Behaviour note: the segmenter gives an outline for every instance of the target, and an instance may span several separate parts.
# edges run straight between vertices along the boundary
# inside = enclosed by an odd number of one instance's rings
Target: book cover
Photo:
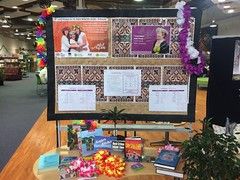
[[[118,152],[124,152],[125,146],[125,140],[114,140],[112,143],[112,150]]]
[[[67,156],[65,157],[61,157],[60,165],[61,164],[70,164],[71,161],[72,163],[72,161],[77,159],[79,157],[75,156]]]
[[[74,171],[70,169],[68,164],[61,164],[58,166],[59,178],[60,180],[64,180],[69,179],[76,177],[76,172],[74,172]]]
[[[82,140],[82,155],[85,156],[89,156],[95,153],[96,151],[94,149],[94,142],[95,136],[103,136],[103,132],[102,129],[98,128],[99,129],[96,129],[92,131],[83,131],[80,133],[78,133],[78,138],[79,136]]]
[[[79,132],[81,132],[81,125],[68,125],[67,128],[67,145],[69,148],[69,150],[80,150],[79,148],[80,146],[79,147],[79,143],[80,139],[79,141],[77,134]]]
[[[162,149],[159,155],[156,159],[154,165],[154,166],[159,167],[170,169],[174,170],[176,167],[178,163],[180,158],[179,151],[163,150]]]
[[[38,166],[38,170],[42,170],[47,168],[51,169],[49,168],[57,168],[59,164],[59,161],[60,157],[58,153],[53,153],[49,154],[45,154],[40,156]]]
[[[184,176],[183,169],[184,165],[184,161],[180,159],[178,164],[175,170],[168,169],[159,167],[156,167],[156,173],[170,176],[179,178],[183,178]]]
[[[96,151],[100,149],[112,150],[112,142],[118,139],[116,138],[118,137],[110,136],[95,136],[94,143],[94,150]]]
[[[125,155],[126,161],[137,162],[141,161],[142,157],[143,149],[143,142],[141,138],[137,138],[133,137],[134,138],[125,138]]]

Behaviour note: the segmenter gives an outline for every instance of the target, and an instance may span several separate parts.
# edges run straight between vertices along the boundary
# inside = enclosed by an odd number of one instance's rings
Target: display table
[[[132,162],[128,162],[126,163],[126,167],[125,176],[121,178],[124,180],[140,180],[138,179],[145,180],[157,180],[162,179],[162,180],[166,179],[167,180],[167,176],[160,175],[155,173],[155,168],[152,163],[141,163],[144,165],[144,169],[137,171],[132,170],[130,166],[131,166]],[[44,172],[38,173],[38,159],[34,164],[33,168],[33,172],[36,178],[40,180],[54,180],[59,179],[59,175],[57,170],[55,170]],[[65,156],[80,156],[80,155],[78,151],[68,151],[66,146],[65,146],[52,150],[46,153],[58,152],[60,155]],[[144,148],[144,155],[149,156],[157,156],[157,148],[146,148],[148,147]],[[116,180],[116,178],[111,178],[104,175],[101,175],[96,178],[99,180]]]

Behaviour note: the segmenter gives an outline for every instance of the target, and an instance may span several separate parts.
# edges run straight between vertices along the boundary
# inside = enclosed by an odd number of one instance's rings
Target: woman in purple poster
[[[154,42],[152,50],[152,53],[157,54],[165,54],[169,53],[169,46],[166,40],[167,34],[168,36],[168,31],[162,28],[158,27],[156,30],[157,38],[158,39]]]

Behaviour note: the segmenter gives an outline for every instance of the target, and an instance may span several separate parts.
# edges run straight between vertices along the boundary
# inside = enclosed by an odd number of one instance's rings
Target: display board
[[[210,70],[208,87],[207,102],[207,107],[206,116],[209,120],[211,117],[211,122],[221,126],[225,126],[226,120],[228,117],[230,120],[230,122],[240,123],[240,88],[240,74],[239,70],[240,52],[239,48],[240,36],[236,35],[237,36],[213,36],[212,47],[210,62]]]
[[[179,55],[179,44],[178,40],[179,28],[176,21],[177,9],[156,9],[152,10],[82,10],[72,11],[62,10],[56,11],[48,22],[47,27],[47,39],[49,80],[48,87],[48,120],[75,119],[103,119],[102,109],[112,109],[116,106],[120,109],[124,109],[128,120],[146,120],[180,122],[181,121],[194,121],[195,113],[196,77],[187,75],[183,67]],[[191,21],[191,33],[196,46],[199,39],[199,30],[201,14],[197,9],[193,9]]]

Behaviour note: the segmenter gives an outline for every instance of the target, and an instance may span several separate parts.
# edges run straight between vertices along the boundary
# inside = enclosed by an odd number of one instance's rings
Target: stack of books
[[[160,174],[167,175],[179,178],[183,178],[182,166],[183,165],[179,163],[180,157],[180,153],[179,151],[165,150],[161,150],[160,154],[159,155],[156,159],[154,163],[154,165],[156,169],[156,173]]]
[[[38,173],[41,173],[46,171],[57,170],[59,165],[60,157],[58,153],[51,153],[49,154],[44,154],[40,156],[38,166]]]

